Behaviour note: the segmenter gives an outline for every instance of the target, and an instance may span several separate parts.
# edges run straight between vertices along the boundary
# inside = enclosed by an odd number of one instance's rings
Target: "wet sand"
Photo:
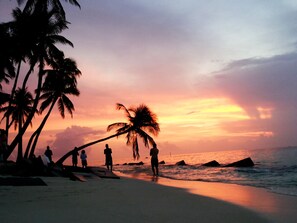
[[[297,197],[293,196],[278,194],[270,192],[266,189],[232,184],[218,183],[205,182],[191,181],[173,180],[165,178],[148,176],[143,174],[137,174],[129,177],[141,179],[147,181],[151,181],[157,183],[157,184],[186,189],[190,193],[204,196],[213,198],[231,203],[251,210],[260,214],[264,216],[272,222],[281,223],[285,222],[288,223],[293,223],[297,222],[297,214],[296,210],[297,204]]]

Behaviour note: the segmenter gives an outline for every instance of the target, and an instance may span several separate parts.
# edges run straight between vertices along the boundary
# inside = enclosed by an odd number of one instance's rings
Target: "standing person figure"
[[[112,164],[113,166],[112,157],[112,152],[111,147],[110,149],[107,143],[105,146],[106,148],[104,149],[105,159],[105,165],[108,167],[106,168],[112,172]]]
[[[81,159],[82,167],[85,168],[87,167],[87,156],[85,150],[82,150],[80,157]]]
[[[49,159],[49,163],[52,164],[52,157],[53,153],[49,146],[47,146],[47,150],[46,148],[44,155]]]
[[[158,166],[158,155],[159,151],[156,146],[156,144],[154,144],[150,151],[151,161],[151,165],[153,173],[154,176],[158,176],[159,175]]]
[[[72,152],[72,165],[73,167],[77,167],[78,159],[79,154],[77,150],[77,148],[76,146]]]

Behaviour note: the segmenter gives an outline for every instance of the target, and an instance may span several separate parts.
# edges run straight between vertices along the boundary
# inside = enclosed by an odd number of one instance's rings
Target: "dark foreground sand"
[[[226,222],[257,223],[274,222],[266,216],[242,206],[204,196],[192,194],[184,189],[165,186],[155,182],[150,182],[122,177],[119,179],[104,179],[93,176],[86,176],[87,182],[73,181],[66,178],[58,177],[42,177],[48,186],[0,186],[0,209],[1,223],[16,222],[41,223],[65,222],[70,223],[127,222],[131,223],[158,222],[178,223],[183,222],[187,222],[191,223],[196,222],[205,223]],[[210,191],[213,184],[209,184]],[[225,193],[224,190],[219,193]]]

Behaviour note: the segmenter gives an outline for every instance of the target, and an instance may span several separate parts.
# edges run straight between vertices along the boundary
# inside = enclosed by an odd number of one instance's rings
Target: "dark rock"
[[[140,162],[134,163],[128,163],[128,165],[143,165],[144,164],[141,160]]]
[[[221,165],[215,160],[211,161],[207,163],[201,165],[203,166],[212,167],[218,167]]]
[[[226,167],[253,167],[254,165],[254,163],[250,157],[249,157],[247,158],[246,158],[242,160],[235,162],[232,163],[225,166]]]
[[[178,165],[181,166],[186,165],[186,164],[184,160],[182,160],[178,162],[174,165]]]
[[[165,164],[165,163],[164,159],[163,161],[160,161],[159,164]]]

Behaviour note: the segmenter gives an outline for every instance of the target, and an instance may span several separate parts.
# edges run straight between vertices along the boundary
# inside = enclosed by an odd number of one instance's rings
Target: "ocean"
[[[166,163],[159,166],[160,177],[171,178],[169,179],[192,181],[216,182],[236,184],[264,188],[271,192],[293,196],[297,196],[297,147],[286,147],[284,148],[248,150],[238,150],[214,152],[209,152],[186,154],[159,156],[159,161],[163,161]],[[142,174],[153,175],[150,167],[150,158],[143,160],[144,165],[117,165],[113,169],[124,174],[134,175],[140,173]],[[256,165],[253,167],[243,167],[239,168],[229,167],[206,167],[201,165],[210,161],[215,160],[223,165],[238,161],[247,157],[251,158]],[[187,165],[183,166],[174,165],[180,160],[184,160]]]

